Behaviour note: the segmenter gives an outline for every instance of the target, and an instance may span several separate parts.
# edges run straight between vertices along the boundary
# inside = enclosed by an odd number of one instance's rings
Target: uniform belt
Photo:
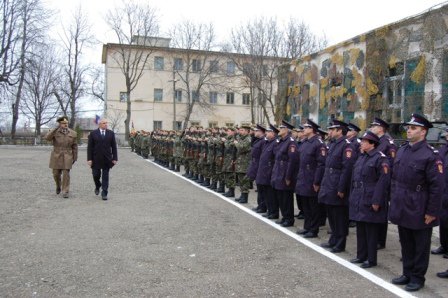
[[[370,182],[358,181],[354,181],[352,184],[353,188],[363,188],[369,186],[373,186],[377,183],[375,182]]]
[[[422,191],[427,190],[427,189],[426,185],[422,185],[408,184],[396,181],[393,181],[392,184],[412,191],[418,192]]]

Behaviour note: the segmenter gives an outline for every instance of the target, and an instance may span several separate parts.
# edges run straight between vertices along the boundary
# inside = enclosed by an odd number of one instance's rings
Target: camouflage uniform
[[[250,179],[246,175],[249,165],[250,161],[251,145],[251,138],[249,134],[245,136],[241,136],[235,145],[237,151],[236,154],[235,166],[235,170],[240,187],[241,193],[241,197],[238,199],[240,203],[247,203],[248,194],[250,187]]]
[[[224,159],[223,170],[225,177],[225,185],[230,189],[224,195],[227,197],[234,197],[234,190],[236,182],[235,169],[235,157],[236,149],[234,143],[235,137],[230,135],[229,135],[226,140],[224,144],[225,149],[224,150]]]

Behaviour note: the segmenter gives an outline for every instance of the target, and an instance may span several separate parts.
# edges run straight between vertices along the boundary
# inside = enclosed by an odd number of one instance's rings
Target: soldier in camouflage
[[[250,178],[246,175],[248,170],[251,157],[250,155],[251,151],[251,139],[250,134],[251,126],[242,126],[239,130],[239,139],[234,141],[234,143],[236,150],[235,171],[240,188],[241,196],[235,200],[241,203],[248,203],[248,195],[250,187]]]

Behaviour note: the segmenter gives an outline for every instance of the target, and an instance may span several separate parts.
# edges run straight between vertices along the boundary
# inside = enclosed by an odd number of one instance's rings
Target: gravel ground
[[[102,296],[125,297],[367,297],[392,297],[392,293],[309,248],[216,196],[131,153],[126,149],[119,149],[119,164],[111,170],[109,201],[103,201],[93,193],[94,187],[90,172],[85,161],[85,148],[80,148],[80,159],[72,171],[70,198],[65,199],[55,194],[55,189],[48,163],[51,147],[26,147],[2,146],[0,150],[0,266],[0,297],[97,297]],[[401,272],[398,239],[395,228],[391,226],[387,249],[379,252],[379,266],[369,271],[388,281]],[[448,297],[448,281],[436,278],[434,273],[448,269],[448,260],[432,256],[426,287],[418,293],[419,297]],[[340,255],[344,259],[353,258],[355,253],[354,236],[351,232],[347,252]],[[248,209],[255,205],[256,192],[251,191]],[[328,236],[324,229],[315,243],[322,243]],[[293,231],[303,224],[297,221]]]

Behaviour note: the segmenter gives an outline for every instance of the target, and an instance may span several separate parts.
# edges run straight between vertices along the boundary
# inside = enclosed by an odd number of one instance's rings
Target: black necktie
[[[105,132],[103,129],[101,132],[102,138],[106,137],[105,136]]]

